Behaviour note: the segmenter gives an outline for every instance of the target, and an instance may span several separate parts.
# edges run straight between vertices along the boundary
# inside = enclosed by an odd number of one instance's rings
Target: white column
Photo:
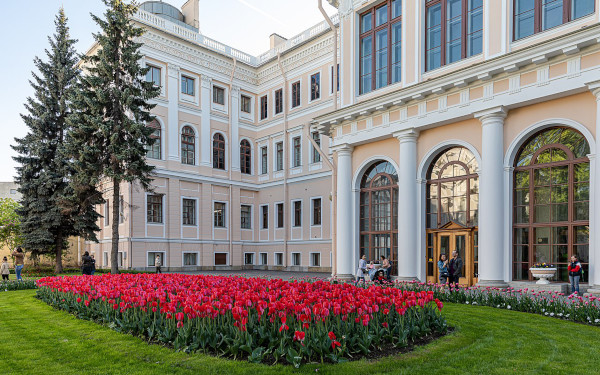
[[[418,270],[418,263],[417,265],[419,251],[417,241],[418,237],[417,172],[417,140],[419,133],[414,129],[409,129],[399,132],[393,134],[399,141],[399,165],[398,178],[399,182],[398,217],[398,278],[406,280],[413,280],[417,278]]]
[[[336,253],[337,278],[352,278],[353,272],[357,265],[354,264],[353,243],[353,231],[352,188],[352,147],[346,144],[337,147],[334,151],[337,152],[337,216],[336,231],[337,235],[336,248]]]
[[[179,83],[180,67],[169,63],[168,68],[168,84],[167,88],[168,92],[168,112],[167,135],[167,156],[168,160],[179,161],[179,109],[178,111],[179,103]]]
[[[588,290],[596,295],[600,294],[600,258],[600,201],[598,192],[600,188],[600,160],[598,160],[598,151],[600,135],[600,80],[587,84],[589,88],[595,96],[596,100],[596,145],[595,155],[589,155],[590,161],[590,186],[591,190],[590,195],[590,228],[589,267],[589,282],[589,286],[593,286],[593,290]]]
[[[502,107],[497,107],[474,114],[482,122],[482,159],[479,200],[479,279],[478,284],[484,286],[506,286],[504,270],[504,252],[509,251],[504,245],[504,197],[503,193],[504,181],[504,174],[503,161],[504,157],[503,126],[507,111]]]
[[[200,141],[200,165],[203,166],[211,167],[211,147],[212,143],[211,134],[211,122],[210,118],[211,108],[211,87],[212,79],[204,75],[201,78],[201,118]]]
[[[230,108],[232,112],[228,114],[231,116],[232,125],[231,132],[230,138],[231,137],[230,147],[232,147],[232,154],[231,166],[233,171],[240,171],[240,151],[239,128],[239,109],[240,91],[240,87],[236,86],[232,86],[230,96],[231,104]]]

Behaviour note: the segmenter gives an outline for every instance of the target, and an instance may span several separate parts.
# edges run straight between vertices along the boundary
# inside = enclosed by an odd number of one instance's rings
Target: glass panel
[[[448,64],[460,60],[462,55],[462,0],[447,0],[447,6],[446,13],[447,17],[446,32],[446,63]]]
[[[514,246],[513,261],[518,262],[529,262],[529,246],[525,245],[523,246]]]
[[[449,259],[450,253],[450,236],[446,235],[442,235],[441,237],[440,235],[440,255],[445,254],[447,258],[448,259]]]
[[[576,226],[578,227],[574,227],[574,243],[579,244],[585,244],[589,243],[589,226]]]
[[[541,168],[540,169],[536,169],[534,172],[534,182],[536,186],[545,185],[550,185],[551,168]]]
[[[529,228],[515,228],[514,231],[514,239],[513,239],[515,244],[528,244],[529,242]]]
[[[441,66],[441,3],[427,8],[427,41],[426,46],[427,70],[431,70]]]
[[[376,9],[375,13],[376,24],[375,26],[377,27],[386,23],[387,23],[388,9],[387,5],[385,5],[381,7]]]
[[[549,205],[544,205],[546,206],[535,206],[535,222],[538,223],[545,223],[550,222],[550,212],[551,210]]]
[[[550,244],[550,235],[551,233],[550,228],[546,227],[542,227],[544,228],[534,228],[534,240],[536,245],[543,245]]]
[[[518,205],[525,205],[529,204],[529,189],[517,189],[515,192],[515,204]]]
[[[552,168],[551,173],[551,178],[552,184],[564,184],[568,183],[568,166],[563,166],[561,167],[556,167]]]
[[[393,0],[391,4],[392,12],[392,19],[396,18],[402,15],[402,0]]]
[[[580,262],[585,263],[589,262],[589,245],[575,245],[574,248],[574,253],[572,254],[576,255]]]
[[[514,9],[515,18],[514,24],[515,30],[515,39],[520,39],[533,34],[534,30],[535,18],[534,20],[535,12],[534,8],[535,6],[535,0],[515,0],[515,11]]]
[[[559,263],[564,263],[568,262],[569,258],[568,253],[568,246],[566,245],[554,245],[552,251],[552,258],[551,262],[554,264]]]
[[[392,30],[391,29],[392,44],[391,49],[392,57],[391,55],[392,71],[392,79],[391,83],[395,83],[401,81],[401,39],[401,22],[397,22],[391,26]],[[399,3],[400,1],[396,1]]]
[[[540,263],[551,263],[551,254],[550,247],[551,246],[548,245],[544,246],[535,246],[535,256],[534,261]]]
[[[530,175],[528,171],[520,171],[515,173],[515,184],[517,188],[528,188],[529,186],[529,175]]]
[[[574,220],[589,220],[589,206],[588,202],[578,202],[574,203]]]
[[[513,266],[513,279],[516,280],[528,280],[529,278],[529,264],[527,263],[514,263]]]
[[[585,16],[594,12],[594,0],[571,0],[572,4],[571,17],[572,19],[576,19]]]
[[[568,204],[564,204],[553,205],[552,207],[552,222],[559,222],[568,221]]]
[[[547,187],[542,187],[540,188],[535,188],[534,191],[534,202],[536,205],[541,204],[546,204],[550,203],[551,195],[551,188]]]
[[[371,57],[373,44],[372,43],[372,37],[368,35],[368,37],[361,39],[360,43],[361,55],[360,67],[361,81],[360,83],[361,87],[361,93],[371,92],[372,88],[372,61]]]
[[[455,251],[457,251],[459,255],[463,260],[462,275],[466,275],[465,270],[465,264],[464,262],[466,258],[466,235],[456,235],[455,238]]]
[[[384,29],[376,33],[376,89],[386,86],[388,81],[387,76],[388,52],[387,48],[388,38],[388,30]]]
[[[590,171],[590,164],[588,163],[579,163],[581,164],[576,164],[574,167],[574,181],[577,182],[587,182],[589,181]]]
[[[563,161],[568,159],[568,155],[567,154],[564,150],[556,148],[552,149],[552,162],[556,162]]]
[[[542,0],[542,31],[562,24],[563,22],[563,0]]]
[[[551,192],[552,190],[551,197],[552,203],[564,203],[568,202],[568,185],[561,185],[559,186],[553,186]]]
[[[516,222],[519,223],[528,223],[529,221],[529,206],[523,206],[521,207],[517,207],[515,208],[516,212]]]
[[[371,30],[372,26],[372,13],[367,13],[361,17],[361,33],[367,32],[367,31]]]
[[[469,8],[467,32],[467,57],[479,54],[482,52],[483,36],[483,0],[469,0]]]

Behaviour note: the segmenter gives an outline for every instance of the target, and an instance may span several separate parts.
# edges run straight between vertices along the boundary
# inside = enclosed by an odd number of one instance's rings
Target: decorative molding
[[[420,132],[417,130],[413,128],[409,128],[404,130],[393,133],[392,135],[400,141],[400,143],[409,142],[416,142],[418,137],[419,137]]]

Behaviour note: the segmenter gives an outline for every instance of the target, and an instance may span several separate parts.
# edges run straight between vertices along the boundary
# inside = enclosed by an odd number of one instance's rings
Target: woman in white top
[[[361,278],[364,284],[365,282],[365,273],[368,271],[366,270],[367,266],[366,255],[363,255],[359,261],[358,267],[356,275],[356,285]]]

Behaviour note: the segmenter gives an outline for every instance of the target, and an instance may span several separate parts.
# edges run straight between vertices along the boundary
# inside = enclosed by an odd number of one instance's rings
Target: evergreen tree
[[[86,73],[81,79],[81,85],[74,100],[77,111],[68,119],[72,127],[68,141],[77,174],[74,184],[76,190],[90,188],[100,189],[100,184],[107,182],[112,185],[112,224],[111,273],[118,273],[118,260],[120,183],[125,182],[132,184],[137,182],[146,190],[150,189],[153,167],[146,162],[146,147],[154,142],[151,136],[153,130],[145,125],[153,119],[149,112],[153,107],[147,101],[158,96],[160,89],[144,79],[149,68],[143,68],[138,63],[142,57],[139,51],[141,44],[134,40],[144,33],[142,28],[135,26],[131,18],[137,9],[136,3],[129,4],[121,0],[103,0],[107,8],[104,19],[91,15],[102,31],[94,35],[97,45],[96,51],[92,54],[82,57]]]
[[[53,37],[48,37],[50,49],[45,50],[47,61],[43,61],[36,56],[34,63],[40,74],[32,73],[33,79],[30,83],[35,92],[33,97],[28,98],[25,106],[28,113],[21,116],[30,131],[24,138],[15,139],[16,145],[12,146],[19,154],[15,159],[20,165],[17,169],[16,181],[19,185],[18,191],[23,195],[18,212],[20,216],[24,247],[31,252],[34,258],[42,254],[54,255],[56,262],[56,272],[62,272],[62,253],[68,237],[74,235],[82,235],[88,239],[95,239],[94,232],[98,229],[96,224],[97,216],[91,204],[77,204],[75,196],[68,182],[72,172],[71,162],[64,155],[65,136],[68,130],[66,120],[71,111],[71,98],[80,73],[77,67],[78,58],[74,47],[76,40],[70,38],[65,14],[62,7],[55,19],[56,31]],[[77,214],[67,208],[67,201],[79,207]]]

